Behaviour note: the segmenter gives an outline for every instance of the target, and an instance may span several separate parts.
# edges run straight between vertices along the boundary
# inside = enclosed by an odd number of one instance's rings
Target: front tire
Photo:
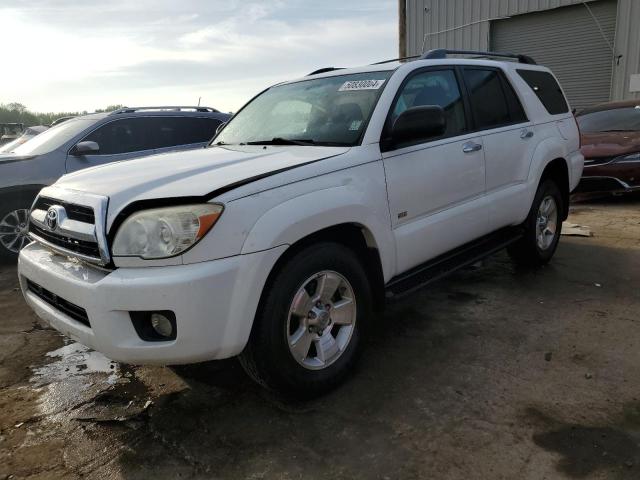
[[[563,218],[563,213],[569,208],[564,203],[559,187],[553,179],[546,179],[541,182],[536,193],[529,215],[523,224],[524,234],[522,238],[508,248],[509,254],[517,264],[534,267],[543,265],[549,262],[555,253],[560,237]]]
[[[249,375],[262,385],[296,397],[312,397],[327,392],[342,382],[351,369],[358,355],[362,327],[370,319],[372,301],[370,288],[365,271],[355,252],[343,245],[332,243],[319,243],[308,247],[295,254],[284,263],[265,290],[248,345],[240,356],[240,362]]]
[[[0,208],[0,260],[16,259],[20,250],[30,242],[27,234],[30,203],[19,199],[5,201]]]

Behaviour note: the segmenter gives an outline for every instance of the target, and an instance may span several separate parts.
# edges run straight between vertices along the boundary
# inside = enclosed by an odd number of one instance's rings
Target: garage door
[[[589,9],[583,4],[516,16],[508,19],[493,21],[491,25],[491,45],[493,50],[515,52],[530,55],[540,64],[550,67],[559,79],[569,99],[572,108],[580,109],[609,100],[611,86],[614,38],[616,21],[616,0],[600,0],[587,3]]]

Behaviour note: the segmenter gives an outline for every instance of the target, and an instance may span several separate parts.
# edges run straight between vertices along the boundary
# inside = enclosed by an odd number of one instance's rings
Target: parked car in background
[[[141,108],[124,108],[115,112],[84,115],[69,119],[51,128],[16,148],[10,153],[0,154],[0,257],[16,256],[20,249],[28,242],[27,227],[29,210],[38,192],[44,187],[51,184],[64,174],[98,165],[176,150],[184,150],[204,147],[213,136],[218,126],[229,119],[229,115],[208,107],[145,107]]]
[[[0,153],[10,153],[16,148],[37,135],[41,133],[49,128],[48,126],[34,126],[30,127],[27,127],[23,132],[21,136],[10,142],[1,146],[0,147]]]
[[[585,165],[582,179],[576,191],[584,193],[589,192],[603,192],[622,193],[640,189],[640,100],[625,101],[604,103],[582,111],[576,117],[581,133],[582,152],[585,158]]]
[[[551,260],[559,241],[562,222],[567,216],[569,193],[579,182],[583,165],[576,122],[554,74],[528,57],[475,51],[474,56],[508,57],[518,61],[450,58],[447,51],[435,50],[410,63],[393,61],[350,69],[321,69],[304,77],[268,88],[243,107],[219,132],[209,148],[146,158],[70,174],[41,191],[30,214],[30,234],[35,241],[19,253],[19,278],[27,303],[57,330],[117,361],[136,364],[178,364],[239,356],[247,372],[260,383],[295,395],[314,395],[327,391],[345,378],[356,360],[362,335],[386,296],[402,295],[506,247],[517,263],[539,266]]]
[[[51,123],[50,126],[51,127],[52,127],[59,124],[64,122],[70,119],[75,118],[75,116],[64,116],[66,117],[62,117],[58,118]]]
[[[24,123],[0,123],[0,146],[1,146],[14,140],[19,137],[22,133],[24,129]]]

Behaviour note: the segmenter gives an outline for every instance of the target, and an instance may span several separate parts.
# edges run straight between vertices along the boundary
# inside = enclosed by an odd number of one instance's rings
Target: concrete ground
[[[25,305],[17,286],[15,268],[7,265],[0,270],[0,478],[46,478],[146,479],[151,478],[290,479],[305,478],[358,479],[558,479],[638,479],[640,473],[640,202],[637,197],[577,204],[569,221],[591,227],[594,237],[563,237],[553,264],[534,272],[517,270],[504,253],[390,306],[376,325],[357,370],[345,385],[321,399],[304,403],[291,402],[262,390],[248,380],[234,360],[171,369],[121,366],[64,339],[38,322]]]

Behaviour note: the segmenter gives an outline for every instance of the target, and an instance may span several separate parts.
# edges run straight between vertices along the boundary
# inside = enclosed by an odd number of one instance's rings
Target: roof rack
[[[395,58],[381,61],[370,64],[372,65],[377,65],[399,61],[414,59],[416,59],[420,57],[419,55],[413,55],[415,56],[410,56]]]
[[[449,55],[472,55],[480,57],[489,57],[510,58],[517,59],[520,63],[536,65],[536,61],[531,57],[526,55],[503,52],[483,51],[463,50],[433,49],[425,53],[418,58],[423,59],[445,59]]]
[[[309,76],[317,74],[324,73],[337,70],[344,69],[344,67],[325,67],[316,70],[306,75]]]
[[[198,112],[208,112],[215,113],[220,111],[210,107],[200,106],[150,106],[146,107],[124,107],[109,113],[112,115],[126,113],[132,113],[140,111],[177,111],[192,110]]]

